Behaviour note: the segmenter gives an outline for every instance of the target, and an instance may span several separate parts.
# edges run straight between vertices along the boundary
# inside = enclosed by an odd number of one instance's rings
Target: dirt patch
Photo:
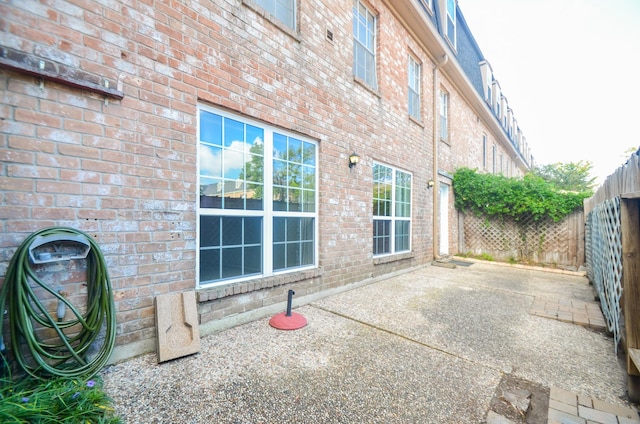
[[[542,424],[547,423],[548,414],[550,389],[539,384],[522,379],[509,374],[504,374],[496,390],[492,399],[490,409],[498,414],[508,418],[518,424]],[[529,407],[524,414],[505,398],[510,398],[504,394],[525,391],[531,393]]]

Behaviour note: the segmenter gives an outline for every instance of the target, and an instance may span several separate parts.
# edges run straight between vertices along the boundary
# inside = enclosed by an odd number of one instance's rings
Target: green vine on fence
[[[456,208],[463,211],[469,211],[479,216],[509,217],[517,221],[531,218],[537,221],[545,218],[549,218],[556,222],[562,219],[574,211],[583,207],[583,200],[592,194],[588,192],[567,192],[559,191],[540,177],[530,173],[521,178],[508,178],[501,175],[489,174],[482,174],[468,168],[461,168],[456,171],[453,180]]]

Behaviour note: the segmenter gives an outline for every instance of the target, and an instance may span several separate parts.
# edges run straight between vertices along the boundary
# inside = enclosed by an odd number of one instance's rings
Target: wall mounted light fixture
[[[359,162],[360,158],[358,154],[354,152],[350,155],[349,156],[349,168],[352,168]]]
[[[429,180],[428,183],[428,188],[430,189],[434,187],[435,185],[435,181],[433,180]]]

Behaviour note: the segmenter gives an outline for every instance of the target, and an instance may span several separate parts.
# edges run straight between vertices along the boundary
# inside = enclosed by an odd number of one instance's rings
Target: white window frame
[[[253,0],[254,3],[276,19],[296,32],[297,22],[296,16],[297,12],[297,0]]]
[[[352,16],[353,36],[353,73],[356,78],[375,90],[378,90],[377,79],[377,17],[361,0],[353,0]]]
[[[433,5],[432,1],[434,0],[420,0],[421,3],[427,8],[430,13],[433,13]]]
[[[280,274],[316,268],[318,263],[318,244],[319,236],[318,209],[318,180],[319,176],[318,155],[318,142],[270,125],[263,122],[230,113],[207,105],[199,104],[197,111],[198,120],[197,129],[198,150],[197,155],[197,178],[196,237],[196,284],[198,288],[213,287]],[[202,174],[201,165],[203,145],[211,145],[201,140],[201,112],[206,112],[262,129],[264,134],[263,163],[263,206],[261,210],[247,209],[227,209],[211,207],[201,207],[200,195]],[[201,232],[200,223],[203,216],[219,217],[262,218],[261,250],[262,272],[230,278],[224,278],[202,282],[200,277],[201,245]],[[314,146],[314,151],[313,180],[313,211],[284,211],[274,210],[273,204],[274,194],[274,134],[294,139],[301,142],[306,146],[310,145]],[[273,254],[274,244],[273,227],[274,219],[279,217],[290,218],[313,218],[313,263],[273,271]],[[221,161],[223,168],[226,164]]]
[[[421,81],[422,65],[411,55],[409,55],[408,76],[408,112],[410,116],[417,120],[421,120]]]
[[[413,176],[410,172],[388,165],[381,163],[375,162],[372,170],[373,174],[373,192],[372,198],[374,206],[373,215],[373,253],[374,257],[378,257],[411,252],[412,248],[412,235],[413,227],[412,223],[413,201]],[[390,204],[391,208],[390,215],[376,215],[375,200],[380,197],[376,197],[376,175],[375,177],[376,167],[383,167],[391,171],[391,195]],[[398,216],[397,206],[402,201],[397,198],[398,187],[397,178],[399,173],[407,175],[410,179],[410,192],[408,204],[409,211],[408,216]],[[390,223],[389,244],[389,252],[380,253],[376,254],[376,225],[377,221],[386,221]],[[396,223],[407,222],[409,226],[408,237],[408,249],[399,250],[396,244]],[[406,206],[408,202],[403,202]]]

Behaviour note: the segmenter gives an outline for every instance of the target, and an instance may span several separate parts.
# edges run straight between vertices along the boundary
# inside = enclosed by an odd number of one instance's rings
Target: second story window
[[[456,0],[446,0],[447,4],[446,11],[446,16],[447,20],[446,25],[446,35],[450,43],[455,47],[456,45]]]
[[[408,83],[408,111],[410,116],[420,121],[420,85],[421,65],[411,56],[409,56]]]
[[[353,71],[354,75],[372,88],[377,90],[376,65],[376,18],[366,6],[360,0],[354,0],[353,5],[353,38],[354,48]]]
[[[296,31],[296,0],[254,0],[256,4],[261,7],[293,30]]]
[[[448,129],[448,117],[449,101],[449,97],[448,93],[444,91],[440,91],[439,106],[439,132],[441,141],[449,142]]]

